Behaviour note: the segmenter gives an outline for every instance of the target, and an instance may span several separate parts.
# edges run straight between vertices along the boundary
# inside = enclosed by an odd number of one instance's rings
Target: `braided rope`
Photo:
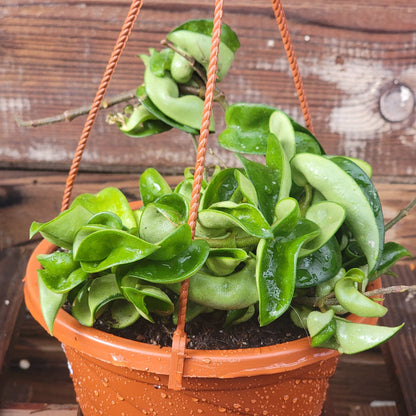
[[[309,105],[307,101],[302,79],[297,62],[288,28],[285,14],[280,0],[271,0],[276,20],[278,24],[284,46],[292,73],[293,78],[304,117],[306,126],[313,133],[313,128]]]
[[[142,0],[133,0],[128,13],[108,63],[91,108],[80,138],[68,175],[62,201],[61,212],[68,208],[74,184],[79,168],[82,156],[88,139],[93,125],[102,102],[109,83],[113,74],[122,52],[123,51],[134,24],[142,6]]]
[[[216,0],[215,4],[213,28],[211,50],[207,78],[207,82],[204,105],[201,127],[196,160],[193,187],[191,196],[190,213],[188,222],[192,231],[192,237],[195,233],[196,221],[199,204],[201,187],[205,163],[212,109],[216,80],[222,21],[223,17],[223,0]],[[178,320],[172,343],[171,369],[170,370],[168,388],[179,391],[182,387],[182,381],[186,342],[185,323],[189,284],[188,279],[181,283],[181,289],[179,301]]]

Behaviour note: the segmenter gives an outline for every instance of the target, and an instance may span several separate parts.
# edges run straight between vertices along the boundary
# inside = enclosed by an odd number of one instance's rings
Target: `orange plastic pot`
[[[84,416],[101,415],[110,416],[167,415],[215,415],[230,414],[288,416],[320,415],[326,396],[329,380],[335,371],[339,353],[332,350],[312,348],[308,337],[287,343],[266,347],[236,350],[186,350],[183,385],[184,389],[180,391],[168,390],[168,383],[171,349],[123,339],[80,324],[69,314],[62,310],[58,314],[54,327],[54,336],[62,343],[67,357],[76,395]],[[36,258],[37,254],[51,253],[56,247],[44,240],[37,247],[29,260],[24,287],[25,302],[33,317],[46,329],[39,302],[37,269],[41,267]],[[365,319],[352,316],[351,320],[376,324],[374,317]],[[381,287],[379,280],[374,287]]]

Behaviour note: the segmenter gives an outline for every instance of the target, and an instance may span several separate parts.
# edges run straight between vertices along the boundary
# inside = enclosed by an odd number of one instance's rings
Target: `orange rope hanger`
[[[224,0],[215,0],[214,19],[211,48],[203,113],[196,159],[193,187],[191,197],[190,214],[188,222],[194,236],[200,196],[202,179],[205,163],[205,157],[207,149],[209,130],[215,87],[224,3]],[[75,180],[77,175],[84,150],[111,78],[130,35],[133,27],[142,7],[143,0],[132,0],[130,8],[115,45],[98,89],[80,137],[68,175],[62,201],[61,211],[68,209]],[[182,390],[182,383],[187,337],[185,331],[185,321],[189,284],[189,280],[184,280],[181,285],[177,327],[173,336],[171,362],[168,387],[174,390]],[[307,101],[302,80],[288,29],[286,17],[280,0],[271,0],[274,13],[280,32],[305,121],[306,127],[313,132],[310,110]]]

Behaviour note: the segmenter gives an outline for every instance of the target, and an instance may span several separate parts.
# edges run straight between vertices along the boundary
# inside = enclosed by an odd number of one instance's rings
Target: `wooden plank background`
[[[294,0],[286,2],[285,7],[291,33],[310,104],[316,132],[328,153],[345,154],[364,158],[374,166],[376,176],[386,177],[388,181],[414,181],[416,166],[415,118],[412,105],[416,88],[415,50],[416,46],[416,0],[392,2],[385,0],[356,1],[317,0],[310,2]],[[129,1],[41,0],[3,0],[0,6],[0,51],[1,63],[0,92],[0,167],[66,169],[70,162],[85,118],[68,123],[30,129],[17,127],[14,121],[17,115],[25,119],[36,119],[56,114],[91,102],[128,8]],[[232,70],[221,86],[231,103],[239,101],[261,102],[281,108],[298,120],[302,118],[286,58],[270,4],[268,0],[239,0],[226,2],[224,20],[234,28],[242,43]],[[82,164],[82,169],[108,171],[140,171],[151,163],[166,173],[181,173],[184,167],[194,164],[191,143],[185,134],[168,132],[158,137],[135,140],[122,136],[115,127],[107,127],[103,113],[96,124]],[[213,1],[145,1],[138,21],[110,86],[108,96],[134,88],[142,81],[142,65],[136,54],[146,52],[149,46],[157,47],[168,31],[189,18],[212,17]],[[384,93],[389,97],[390,110],[385,111],[391,119],[404,118],[400,121],[389,121],[381,114],[379,102]],[[213,135],[211,145],[227,164],[235,163],[234,157],[218,149]]]

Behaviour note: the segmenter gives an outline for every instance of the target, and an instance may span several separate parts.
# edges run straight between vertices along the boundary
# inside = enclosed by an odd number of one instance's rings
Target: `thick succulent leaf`
[[[336,320],[332,319],[321,331],[311,338],[311,346],[313,347],[317,347],[331,340],[336,332]]]
[[[199,130],[197,129],[176,121],[169,117],[157,107],[147,95],[146,91],[144,86],[139,86],[136,93],[138,99],[143,106],[155,117],[163,123],[171,128],[175,128],[183,131],[190,134],[195,134],[193,135],[199,134]]]
[[[225,113],[226,129],[221,132],[218,138],[219,145],[227,149],[238,153],[255,154],[266,154],[267,143],[267,139],[270,133],[269,128],[269,120],[271,115],[275,110],[275,108],[261,104],[237,103],[229,106]]]
[[[72,252],[55,251],[48,254],[41,254],[37,256],[37,259],[44,269],[49,273],[55,275],[61,275],[68,276],[71,272],[75,270],[79,267],[79,263],[73,259]]]
[[[271,168],[278,172],[279,178],[279,200],[289,197],[292,182],[291,173],[291,168],[289,162],[289,158],[286,153],[281,143],[277,138],[277,137],[272,134],[268,136],[266,156],[266,165]]]
[[[171,33],[184,30],[185,31],[202,34],[211,38],[213,29],[213,19],[197,19],[195,20],[190,20],[182,24],[173,30]],[[223,22],[221,29],[221,42],[222,42],[235,53],[238,49],[240,47],[240,43],[237,36],[230,26],[224,23]],[[189,37],[192,39],[192,36]]]
[[[177,256],[167,261],[155,261],[148,259],[144,259],[134,264],[118,267],[116,272],[118,277],[129,276],[141,279],[152,283],[165,284],[179,282],[188,278],[195,274],[204,264],[209,254],[209,245],[203,240],[194,240],[185,251],[182,252]]]
[[[404,324],[394,327],[388,327],[355,323],[335,316],[336,322],[336,338],[339,344],[339,352],[347,354],[353,354],[370,349],[388,340],[398,332],[402,328]]]
[[[192,239],[192,234],[190,226],[187,224],[183,224],[178,227],[170,234],[158,243],[160,248],[149,256],[147,257],[152,260],[165,261],[170,260],[177,256],[183,252],[188,248],[191,243]]]
[[[238,188],[241,193],[243,197],[243,201],[251,204],[258,207],[258,199],[257,195],[256,190],[253,184],[243,173],[236,169],[234,172],[235,177],[238,183]]]
[[[381,213],[378,198],[374,192],[374,187],[363,171],[361,175],[357,175],[359,183],[348,173],[344,170],[346,163],[342,168],[332,160],[316,155],[303,153],[295,155],[291,163],[293,169],[297,171],[296,180],[301,181],[298,186],[308,182],[316,189],[324,195],[326,199],[340,204],[346,210],[346,221],[354,236],[359,243],[365,254],[371,271],[376,267],[384,242],[384,224],[380,224]],[[370,201],[362,186],[371,188],[372,197]],[[354,171],[361,170],[352,162],[348,162],[354,165]]]
[[[119,126],[120,131],[130,137],[139,138],[145,137],[161,133],[170,129],[172,127],[158,119],[152,114],[142,105],[138,105],[133,111],[133,112],[125,122],[125,124]]]
[[[109,310],[111,316],[111,320],[105,323],[109,326],[117,329],[121,329],[127,327],[131,325],[139,319],[141,315],[135,306],[130,302],[124,299],[117,299],[110,303]]]
[[[47,271],[42,269],[38,271],[39,276],[41,277],[46,287],[50,290],[56,293],[66,293],[73,289],[88,278],[88,273],[87,273],[79,267],[73,271],[68,274],[53,274]]]
[[[373,183],[366,173],[354,162],[347,158],[340,156],[331,156],[329,159],[346,172],[355,182],[359,187],[363,195],[365,196],[372,211],[374,220],[378,231],[378,239],[375,238],[376,242],[375,244],[378,248],[378,253],[374,255],[376,256],[375,265],[371,265],[369,261],[370,273],[377,265],[381,254],[383,250],[385,233],[383,212],[380,200],[376,189]],[[355,236],[368,260],[369,254],[367,245],[363,243],[360,239]],[[347,214],[347,221],[348,219],[348,212]]]
[[[383,248],[383,252],[382,252],[380,260],[378,264],[377,269],[374,274],[375,276],[379,276],[384,273],[388,271],[397,261],[404,257],[411,257],[411,253],[405,248],[401,245],[397,243],[393,242],[386,242]]]
[[[213,309],[196,303],[191,301],[192,300],[188,300],[187,303],[185,322],[189,322],[193,319],[200,315],[200,314],[213,312]],[[174,312],[172,316],[172,322],[177,326],[178,318],[179,302],[176,302]]]
[[[201,127],[203,113],[204,103],[203,99],[195,95],[180,95],[179,87],[169,73],[165,73],[165,75],[161,77],[154,75],[147,64],[144,75],[144,80],[146,93],[154,105],[167,117],[174,120],[178,123],[190,127],[199,131]],[[215,131],[215,122],[212,116],[209,127],[210,131]],[[147,108],[149,112],[154,113],[149,107],[145,100],[141,100],[141,103]],[[166,122],[165,117],[162,121]],[[159,115],[155,115],[159,118]]]
[[[87,272],[92,273],[102,271],[114,266],[134,262],[148,256],[159,248],[159,246],[149,243],[125,231],[112,229],[108,229],[97,226],[85,226],[77,235],[73,247],[74,259],[81,261],[81,267]]]
[[[227,311],[226,318],[224,325],[224,329],[225,328],[245,322],[252,318],[256,310],[254,305],[251,305],[247,307],[247,308],[235,310],[231,310]]]
[[[290,310],[290,317],[292,321],[296,326],[300,328],[305,329],[307,328],[307,318],[309,315],[313,310],[312,308],[305,305],[292,305],[291,309]]]
[[[189,214],[189,205],[186,200],[183,196],[177,193],[169,193],[159,197],[155,202],[155,205],[159,211],[175,223],[182,224],[187,222]]]
[[[148,168],[141,175],[139,180],[139,184],[141,199],[144,205],[154,201],[161,196],[165,194],[171,193],[172,191],[169,185],[160,173],[156,169],[152,168]]]
[[[190,203],[192,194],[193,183],[193,179],[191,178],[186,178],[178,184],[174,191],[176,193],[177,193],[181,195]],[[202,194],[201,193],[201,198],[203,198]]]
[[[334,289],[336,298],[340,305],[348,311],[358,316],[367,317],[381,317],[385,315],[387,311],[387,308],[364,295],[356,287],[355,283],[361,283],[365,280],[365,275],[361,269],[350,269],[345,275],[345,276],[336,282]]]
[[[274,238],[267,240],[261,240],[257,249],[257,266],[256,271],[257,285],[259,296],[259,321],[261,326],[267,325],[283,314],[289,307],[294,294],[296,279],[296,267],[299,252],[303,244],[316,236],[319,231],[318,227],[311,221],[301,218],[299,210],[294,209],[282,218],[274,225],[273,230]],[[285,206],[290,205],[290,198],[282,201],[277,206],[277,211],[281,211],[279,205]]]
[[[255,260],[253,259],[248,261],[245,267],[241,270],[225,277],[216,276],[200,271],[191,277],[189,284],[189,299],[194,302],[214,309],[227,310],[242,309],[256,303],[258,300],[255,277]],[[172,290],[179,293],[180,289],[180,284],[170,286]]]
[[[242,156],[238,156],[244,167],[248,177],[253,184],[256,191],[259,208],[270,225],[273,222],[275,206],[279,199],[280,193],[280,181],[281,177],[278,171],[275,169],[257,162],[247,159]]]
[[[94,324],[95,319],[91,311],[88,300],[89,296],[89,291],[92,281],[93,280],[88,280],[81,288],[78,292],[73,302],[71,312],[72,314],[82,325],[90,327]]]
[[[213,274],[219,276],[225,276],[231,274],[241,262],[248,260],[248,255],[245,250],[237,248],[219,248],[217,249],[211,249],[209,256],[206,262],[206,265]]]
[[[164,76],[165,72],[170,69],[171,63],[175,53],[171,48],[166,48],[160,51],[160,52],[154,49],[150,49],[151,55],[149,65],[152,72],[157,76]]]
[[[295,131],[292,124],[290,119],[287,114],[280,110],[277,110],[271,114],[269,122],[269,128],[271,133],[275,135],[281,144],[283,148],[288,160],[292,158],[296,152],[296,146]]]
[[[136,308],[140,315],[151,322],[155,322],[154,321],[151,315],[152,312],[162,315],[169,315],[173,313],[174,305],[166,293],[160,289],[152,286],[144,285],[140,284],[138,280],[130,276],[127,276],[121,280],[120,287],[123,294]]]
[[[161,213],[160,207],[156,206],[155,203],[150,203],[145,206],[140,219],[139,230],[139,234],[142,239],[153,244],[157,244],[164,239],[168,237],[171,233],[175,231],[178,226],[182,222],[177,212],[174,210],[167,207]]]
[[[206,209],[217,202],[228,201],[240,202],[241,198],[239,191],[239,183],[235,176],[236,168],[228,168],[220,171],[212,178],[204,192],[201,201],[201,209]]]
[[[307,325],[308,331],[311,337],[313,337],[323,330],[334,318],[334,312],[331,310],[324,312],[314,311],[309,314],[307,318]]]
[[[91,211],[81,206],[71,206],[71,208],[60,213],[57,217],[50,221],[45,223],[33,222],[30,228],[30,239],[39,231],[43,237],[51,243],[63,248],[70,250],[72,246],[75,236],[82,227],[87,224],[89,220],[93,215]]]
[[[325,201],[311,205],[306,212],[305,217],[317,224],[320,228],[320,233],[316,238],[304,245],[299,256],[305,256],[315,251],[320,248],[332,238],[344,222],[346,215],[345,209],[340,204],[329,201]]]
[[[314,137],[309,134],[299,131],[295,131],[296,153],[311,153],[320,155],[323,154],[322,148],[318,142]]]
[[[89,288],[88,297],[88,304],[91,315],[91,319],[94,321],[98,316],[104,306],[117,299],[124,299],[123,295],[120,290],[115,276],[114,274],[108,274],[106,275],[100,276],[93,279]]]
[[[67,297],[67,293],[56,293],[52,291],[44,284],[41,276],[38,270],[38,279],[40,302],[43,317],[51,335],[53,334],[53,330],[54,322],[59,310],[65,302]]]
[[[372,166],[367,162],[361,159],[351,157],[343,156],[342,157],[342,158],[347,159],[353,162],[362,170],[363,170],[366,175],[370,178],[372,177],[373,169],[372,171]],[[330,158],[333,156],[329,156]],[[339,157],[341,156],[336,156]]]
[[[210,209],[200,211],[198,219],[202,226],[208,228],[220,228],[224,229],[236,227],[240,228],[250,235],[260,238],[270,238],[272,235],[270,227],[264,217],[258,209],[252,205],[244,203],[236,204],[228,201],[212,205]]]
[[[342,264],[342,258],[339,244],[336,238],[332,237],[329,241],[317,250],[308,255],[298,259],[296,274],[296,288],[306,288],[316,286],[332,278],[340,271]]]
[[[121,230],[125,228],[124,227],[120,218],[115,214],[111,212],[106,212],[104,211],[93,215],[88,222],[88,225],[103,225],[110,228],[119,229]]]
[[[211,48],[211,39],[213,27],[213,21],[202,19],[200,20],[191,20],[178,27],[168,34],[167,39],[191,56],[208,70],[209,59]],[[219,82],[223,79],[227,73],[234,59],[234,55],[240,45],[238,38],[228,25],[223,24],[221,30],[221,34],[219,50],[217,78]]]
[[[132,210],[124,194],[119,189],[112,187],[108,187],[95,194],[87,194],[89,193],[82,194],[75,198],[75,199],[71,205],[71,207],[81,206],[95,214],[105,211],[111,212],[117,215],[121,220],[124,226],[128,228],[133,228],[137,226]]]
[[[291,122],[294,128],[295,132],[296,140],[296,144],[297,148],[296,153],[312,153],[324,155],[325,152],[320,143],[312,133],[305,127],[295,121],[295,120],[291,119]],[[307,145],[302,143],[300,143],[305,141],[309,142],[306,148],[302,147]],[[304,137],[308,135],[308,138]]]

